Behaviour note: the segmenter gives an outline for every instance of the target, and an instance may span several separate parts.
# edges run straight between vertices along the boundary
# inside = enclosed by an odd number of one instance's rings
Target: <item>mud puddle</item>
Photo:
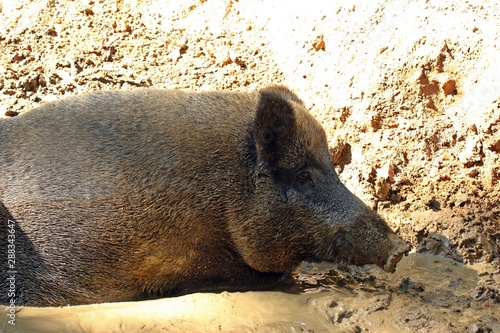
[[[465,266],[442,257],[420,254],[411,254],[402,260],[395,274],[387,274],[374,267],[337,269],[329,264],[305,264],[297,271],[295,284],[283,286],[281,291],[246,292],[240,293],[198,293],[180,297],[149,301],[52,308],[39,308],[19,307],[14,327],[2,320],[0,332],[229,332],[476,332],[500,332],[498,300],[479,297],[483,289],[479,288],[482,265]],[[4,314],[8,308],[3,307]]]

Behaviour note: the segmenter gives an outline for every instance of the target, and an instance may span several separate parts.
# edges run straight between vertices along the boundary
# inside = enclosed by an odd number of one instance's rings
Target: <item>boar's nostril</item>
[[[390,272],[391,273],[395,272],[396,266],[402,258],[402,257],[408,253],[410,249],[410,245],[408,244],[400,243],[397,247],[390,252],[386,263],[383,268],[386,272]]]

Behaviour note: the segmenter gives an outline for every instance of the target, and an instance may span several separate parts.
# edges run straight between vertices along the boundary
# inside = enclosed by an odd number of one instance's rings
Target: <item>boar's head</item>
[[[328,149],[326,134],[320,124],[308,113],[300,99],[285,87],[273,86],[261,91],[259,104],[249,139],[254,161],[253,188],[246,195],[244,204],[229,224],[233,240],[246,263],[257,270],[265,272],[284,272],[293,270],[302,260],[329,261],[339,261],[355,265],[375,264],[392,273],[401,257],[408,252],[409,246],[396,236],[383,219],[349,191],[341,182],[336,174]]]

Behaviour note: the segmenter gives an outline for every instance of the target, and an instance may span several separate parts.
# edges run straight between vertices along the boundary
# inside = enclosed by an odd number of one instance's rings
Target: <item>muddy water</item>
[[[295,276],[297,283],[282,286],[281,291],[248,292],[240,293],[202,293],[151,301],[106,304],[57,308],[18,308],[15,327],[9,324],[2,318],[0,332],[224,332],[500,332],[500,323],[495,315],[500,314],[499,303],[476,299],[475,295],[481,266],[464,266],[442,257],[418,254],[411,254],[402,260],[395,274],[387,274],[374,267],[336,269],[330,264],[304,264]]]

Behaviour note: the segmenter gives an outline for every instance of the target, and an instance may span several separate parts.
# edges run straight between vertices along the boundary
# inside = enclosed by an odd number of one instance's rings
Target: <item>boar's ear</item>
[[[270,91],[266,89],[260,92],[260,98],[254,122],[253,134],[259,159],[266,163],[270,166],[273,167],[283,154],[287,145],[291,143],[295,134],[296,124],[296,120],[293,105],[286,97],[275,91]]]
[[[271,85],[260,90],[261,93],[269,93],[280,96],[284,99],[286,100],[290,100],[303,106],[305,106],[303,102],[295,93],[290,90],[285,86],[279,85]]]

